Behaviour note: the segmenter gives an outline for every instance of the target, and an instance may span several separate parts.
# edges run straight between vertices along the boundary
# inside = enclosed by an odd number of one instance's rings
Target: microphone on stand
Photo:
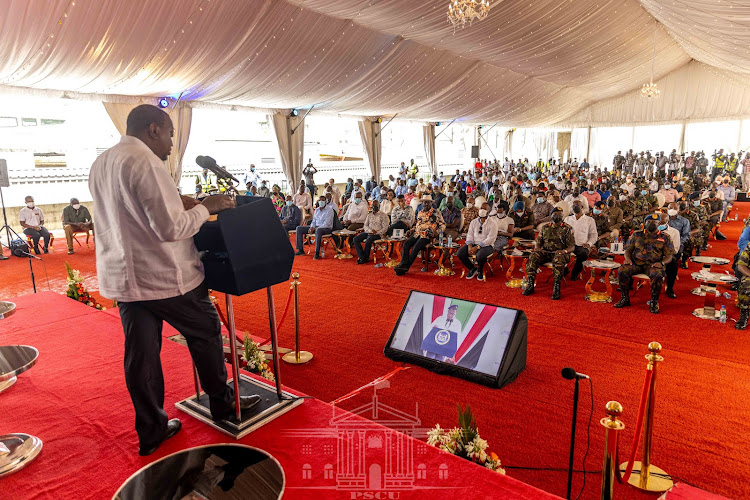
[[[196,163],[201,167],[209,170],[216,174],[219,179],[230,179],[238,184],[241,182],[236,178],[224,168],[218,165],[212,157],[200,155],[196,157]]]
[[[587,375],[576,372],[573,368],[567,367],[562,369],[561,374],[563,378],[570,380],[575,380],[574,397],[570,450],[566,499],[571,500],[571,495],[574,457],[575,439],[576,432],[577,414],[579,394],[579,381],[582,379],[591,379]],[[585,471],[584,473],[584,481],[585,479]]]

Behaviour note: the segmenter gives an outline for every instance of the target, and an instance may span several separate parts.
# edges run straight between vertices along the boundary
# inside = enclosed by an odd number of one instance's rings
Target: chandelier
[[[641,96],[645,98],[659,98],[660,92],[657,87],[657,84],[653,83],[654,69],[655,58],[656,44],[656,29],[654,35],[654,43],[652,60],[651,75],[649,83],[644,83],[641,89]]]
[[[482,20],[486,18],[489,12],[490,8],[489,0],[453,0],[449,3],[448,16],[448,20],[453,26],[454,32],[459,27],[464,28],[468,22],[470,26],[473,20]]]

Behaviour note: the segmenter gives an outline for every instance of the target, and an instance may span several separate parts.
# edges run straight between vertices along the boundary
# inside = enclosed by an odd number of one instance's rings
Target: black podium
[[[303,402],[303,398],[298,398],[282,390],[274,302],[271,287],[289,280],[294,256],[294,252],[270,198],[258,197],[236,196],[237,207],[220,213],[215,221],[207,221],[193,239],[201,255],[208,288],[225,294],[232,366],[232,378],[228,383],[233,383],[237,413],[231,418],[216,423],[211,419],[208,396],[200,391],[197,375],[195,377],[196,395],[176,403],[177,408],[221,431],[238,439]],[[275,378],[275,387],[239,373],[232,297],[245,294],[266,288]],[[240,395],[259,394],[263,400],[251,410],[241,411],[239,403]]]

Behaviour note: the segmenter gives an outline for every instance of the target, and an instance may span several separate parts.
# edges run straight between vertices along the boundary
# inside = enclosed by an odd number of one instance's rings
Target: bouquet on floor
[[[458,416],[459,426],[449,430],[442,429],[438,423],[435,428],[428,432],[427,444],[474,462],[498,473],[505,474],[498,457],[494,452],[487,453],[488,443],[479,436],[476,419],[468,405],[465,411],[458,404]]]
[[[66,293],[68,297],[85,304],[98,310],[105,310],[106,308],[99,304],[94,297],[90,295],[83,285],[83,281],[78,270],[72,270],[66,261],[65,266],[68,274],[67,281],[68,287]]]
[[[267,363],[264,352],[260,350],[259,344],[255,342],[246,333],[244,340],[244,350],[243,357],[246,364],[246,368],[249,372],[258,374],[270,381],[275,381],[275,378]]]

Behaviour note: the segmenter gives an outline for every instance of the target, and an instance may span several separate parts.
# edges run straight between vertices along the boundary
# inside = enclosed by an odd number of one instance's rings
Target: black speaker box
[[[287,281],[290,276],[294,255],[294,251],[289,241],[288,234],[281,224],[279,218],[270,198],[237,196],[237,207],[220,213],[215,221],[207,221],[194,237],[195,244],[201,255],[201,259],[204,265],[207,287],[213,290],[238,296]]]
[[[479,157],[479,146],[477,145],[473,146],[472,145],[471,153],[471,157],[475,159],[478,159]]]

